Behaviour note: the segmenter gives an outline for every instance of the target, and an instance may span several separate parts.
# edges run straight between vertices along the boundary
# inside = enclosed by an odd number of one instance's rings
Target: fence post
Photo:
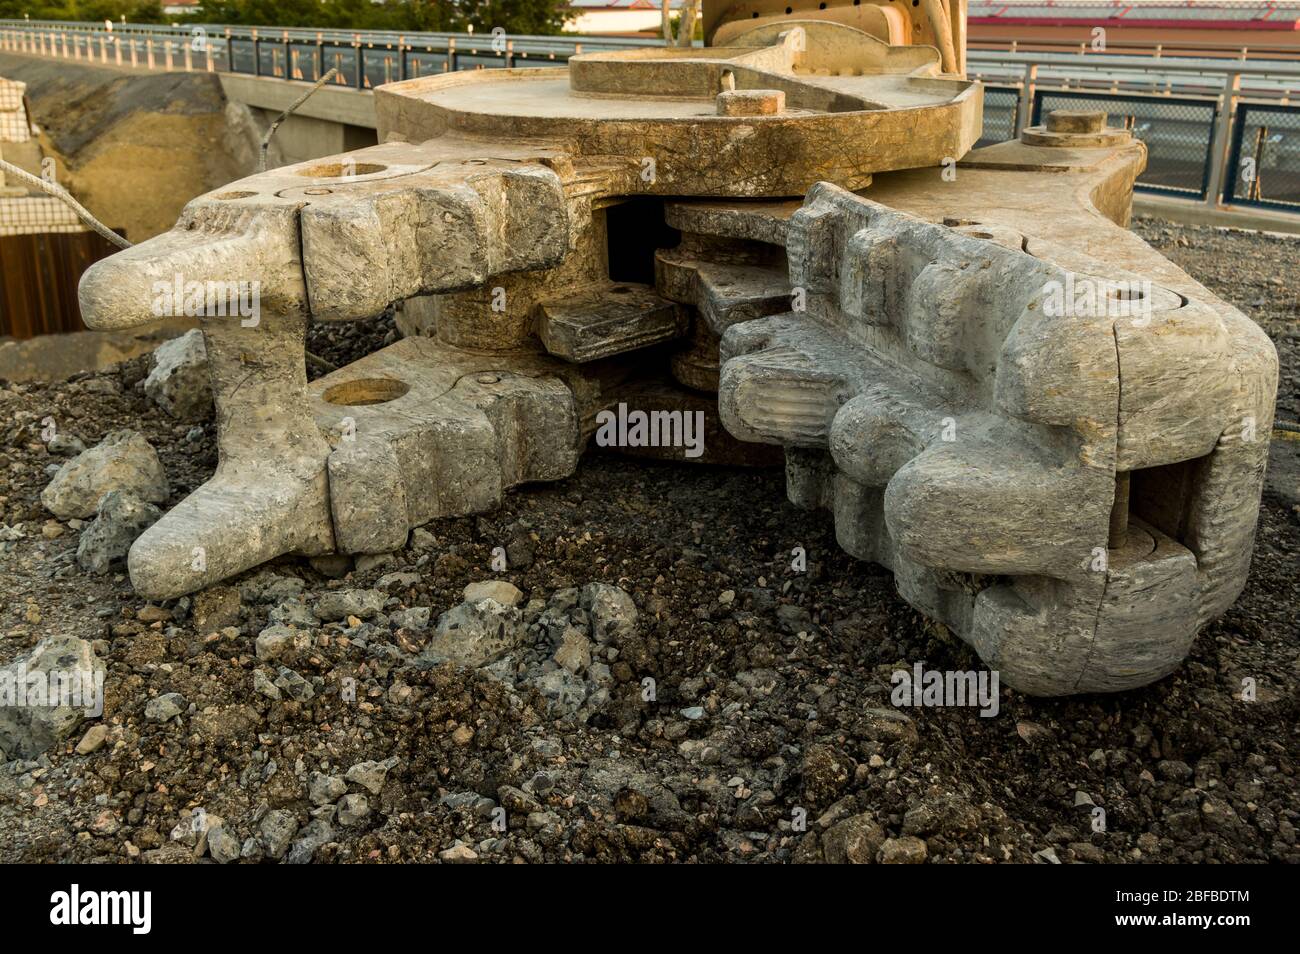
[[[1226,77],[1218,108],[1219,112],[1211,145],[1211,167],[1204,202],[1208,207],[1217,208],[1220,202],[1220,197],[1230,194],[1231,184],[1226,181],[1226,172],[1229,165],[1229,154],[1231,150],[1241,83],[1241,73],[1233,72]]]
[[[457,70],[456,39],[452,36],[448,41],[447,68],[447,72],[453,72]]]
[[[1013,131],[1013,138],[1018,138],[1025,127],[1032,123],[1032,112],[1035,93],[1038,64],[1026,64],[1016,115],[1016,127]]]

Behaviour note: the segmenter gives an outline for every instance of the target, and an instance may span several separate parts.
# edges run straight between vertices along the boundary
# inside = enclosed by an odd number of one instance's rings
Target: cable
[[[267,156],[271,139],[280,124],[287,118],[327,82],[340,74],[338,68],[332,68],[318,79],[312,87],[306,91],[272,122],[261,142],[258,170],[259,173],[266,171]]]
[[[60,185],[40,178],[0,158],[0,168],[7,174],[65,202],[84,222],[105,239],[123,249],[130,248],[133,244],[101,223]]]

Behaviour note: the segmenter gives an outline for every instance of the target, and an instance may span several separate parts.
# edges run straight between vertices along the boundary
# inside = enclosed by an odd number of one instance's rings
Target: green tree
[[[565,14],[564,0],[390,0],[381,4],[366,0],[206,0],[199,13],[164,17],[158,0],[0,0],[0,18],[22,19],[25,14],[32,19],[79,20],[98,22],[108,19],[139,23],[174,21],[253,26],[271,26],[353,30],[376,29],[395,31],[445,31],[487,33],[498,27],[512,34],[553,34],[561,32]]]

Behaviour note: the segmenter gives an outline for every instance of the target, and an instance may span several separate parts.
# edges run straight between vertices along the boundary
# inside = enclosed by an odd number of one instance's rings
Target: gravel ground
[[[10,529],[0,547],[0,663],[23,655],[43,636],[72,633],[94,641],[107,668],[105,713],[38,759],[0,765],[0,861],[19,861],[722,861],[1065,862],[1300,861],[1297,771],[1297,554],[1300,544],[1295,442],[1277,442],[1249,586],[1235,607],[1201,633],[1184,667],[1154,687],[1114,696],[1035,701],[1004,687],[998,716],[982,719],[975,709],[893,709],[889,674],[919,661],[934,669],[979,668],[964,644],[902,603],[888,574],[840,552],[827,515],[801,513],[786,503],[780,471],[700,468],[589,454],[573,479],[512,494],[498,514],[436,522],[413,534],[409,548],[332,578],[341,568],[287,558],[195,598],[155,607],[135,597],[121,572],[93,578],[75,566],[76,528],[50,518],[37,500],[51,460],[38,432],[47,414],[89,446],[115,427],[136,427],[157,447],[179,500],[216,466],[212,426],[176,425],[152,408],[138,388],[147,358],[55,385],[0,389],[0,523]],[[1135,228],[1203,282],[1256,317],[1277,342],[1284,369],[1278,416],[1297,420],[1298,243],[1141,220]],[[467,583],[506,579],[521,590],[526,643],[510,660],[484,669],[438,664],[417,607],[438,616],[460,602]],[[381,344],[393,329],[383,320],[313,332],[312,351],[335,364]],[[621,587],[635,601],[636,621],[590,602],[593,582]],[[591,654],[572,678],[548,661],[558,642]],[[297,625],[299,635],[258,651],[258,635],[277,621]],[[1244,676],[1259,682],[1254,703],[1237,697]],[[807,549],[807,572],[790,569],[792,547]],[[510,568],[492,572],[494,548],[505,547]]]

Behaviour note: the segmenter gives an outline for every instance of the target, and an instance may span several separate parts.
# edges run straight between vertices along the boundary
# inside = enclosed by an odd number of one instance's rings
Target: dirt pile
[[[252,172],[256,149],[245,126],[229,115],[218,76],[205,73],[151,73],[6,54],[0,56],[0,75],[27,82],[33,121],[41,128],[40,140],[46,155],[55,158],[58,178],[89,210],[112,228],[123,229],[134,243],[169,229],[188,200]]]

